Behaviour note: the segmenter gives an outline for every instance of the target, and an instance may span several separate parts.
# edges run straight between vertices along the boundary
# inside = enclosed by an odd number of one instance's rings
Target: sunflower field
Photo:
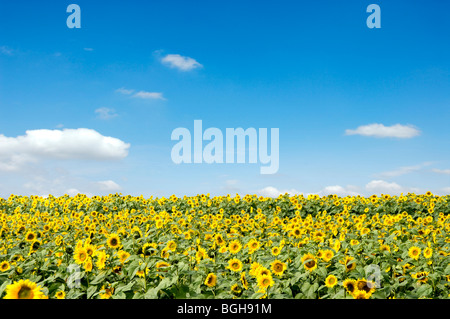
[[[335,195],[325,196],[281,195],[277,198],[261,197],[254,195],[212,197],[208,194],[189,197],[150,198],[116,195],[88,197],[84,195],[55,197],[21,196],[12,195],[7,199],[0,198],[0,298],[13,299],[172,299],[229,299],[233,298],[248,299],[327,299],[450,298],[450,196],[437,196],[430,192],[423,194],[339,197]]]

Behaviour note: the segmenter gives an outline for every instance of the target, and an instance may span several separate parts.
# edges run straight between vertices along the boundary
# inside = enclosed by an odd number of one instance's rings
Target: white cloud
[[[79,194],[84,194],[88,196],[99,195],[106,195],[121,190],[121,188],[118,184],[111,180],[95,182],[87,180],[83,177],[71,175],[71,172],[57,167],[56,172],[43,170],[35,175],[33,172],[27,175],[26,181],[22,186],[19,193],[24,195],[26,194],[42,196],[47,196],[51,194],[55,196],[61,196],[65,194],[72,196]]]
[[[395,177],[407,174],[421,170],[423,168],[432,164],[431,162],[427,162],[412,166],[407,166],[401,167],[398,169],[391,171],[384,172],[377,175],[384,177]]]
[[[433,172],[440,174],[450,175],[450,169],[442,169],[444,170],[438,169],[432,169]]]
[[[103,120],[107,120],[115,117],[118,116],[116,112],[115,114],[115,110],[104,107],[102,107],[95,110],[95,113],[97,113],[99,118]]]
[[[66,190],[66,192],[69,196],[73,197],[80,193],[82,193],[77,189],[73,188],[69,188],[71,189]]]
[[[343,187],[339,185],[336,185],[332,186],[328,186],[323,189],[316,194],[320,196],[334,195],[334,194],[341,197],[350,196],[354,196],[361,195],[356,191],[357,189],[353,186],[347,186],[347,188]]]
[[[124,95],[132,95],[133,98],[150,99],[154,99],[167,100],[163,97],[163,93],[159,92],[153,92],[141,91],[135,93],[135,94],[132,94],[136,91],[132,89],[127,89],[122,87],[116,90],[117,93],[120,93]]]
[[[406,125],[397,124],[390,126],[384,126],[383,124],[379,124],[375,123],[376,124],[371,124],[357,127],[359,128],[352,130],[348,129],[345,131],[346,135],[358,135],[384,138],[388,137],[405,138],[411,138],[420,135],[420,131],[414,127],[410,125]]]
[[[122,188],[118,184],[111,180],[106,180],[108,181],[100,181],[96,183],[99,187],[101,190],[110,191],[118,191]]]
[[[196,68],[200,68],[203,66],[202,65],[192,58],[179,55],[180,54],[168,54],[161,60],[163,64],[165,64],[173,68],[176,68],[182,71],[188,71]]]
[[[373,180],[367,184],[365,188],[369,191],[381,193],[398,193],[402,191],[402,187],[396,183],[394,182],[388,182],[381,180]]]
[[[133,93],[135,91],[132,89],[126,89],[122,87],[122,88],[117,89],[116,92],[119,93],[126,95],[129,95]]]
[[[381,180],[374,180],[366,184],[365,188],[373,194],[383,194],[398,195],[402,193],[406,194],[407,193],[421,193],[421,190],[419,188],[407,187],[402,186],[394,182],[388,182]]]
[[[92,129],[81,128],[77,129],[49,130],[46,129],[34,130],[28,130],[24,136],[8,137],[0,134],[0,170],[11,171],[19,169],[23,164],[31,162],[36,162],[41,159],[72,159],[95,160],[103,160],[120,159],[127,156],[130,145],[116,138],[104,136]]]
[[[280,194],[283,195],[286,193],[290,194],[291,195],[300,194],[300,192],[294,189],[288,190],[278,190],[277,188],[270,186],[269,186],[257,191],[257,194],[266,197],[278,197]]]
[[[158,92],[152,92],[140,91],[133,95],[133,97],[137,98],[148,99],[158,99],[165,100],[162,93]]]

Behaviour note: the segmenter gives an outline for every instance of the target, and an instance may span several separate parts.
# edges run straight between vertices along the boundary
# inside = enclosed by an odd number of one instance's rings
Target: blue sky
[[[450,34],[449,3],[445,1],[233,1],[17,1],[0,3],[0,196],[14,194],[101,194],[116,193],[150,196],[193,195],[200,193],[219,195],[248,193],[275,196],[279,193],[358,194],[416,192],[450,193]],[[279,171],[271,175],[260,175],[260,164],[173,164],[171,132],[180,126],[193,130],[194,120],[202,120],[204,128],[279,128]],[[373,2],[381,7],[381,29],[368,29],[366,7]],[[72,3],[81,7],[81,29],[71,29],[66,26],[67,6]]]

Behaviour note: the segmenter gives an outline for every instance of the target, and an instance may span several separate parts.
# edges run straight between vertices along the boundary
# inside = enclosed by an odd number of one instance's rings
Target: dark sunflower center
[[[277,272],[281,272],[283,268],[283,267],[282,265],[277,263],[277,264],[274,265],[274,270]]]
[[[116,246],[117,244],[118,243],[116,238],[112,238],[110,242],[110,243],[112,246]]]
[[[361,290],[366,291],[364,292],[369,292],[370,290],[369,286],[368,286],[367,282],[361,282],[359,283],[358,284],[358,289]]]
[[[309,268],[311,268],[315,266],[316,262],[314,260],[310,260],[312,261],[308,261],[307,263],[304,264]]]
[[[21,299],[29,299],[32,295],[32,291],[29,287],[25,286],[22,286],[18,293],[18,298]]]

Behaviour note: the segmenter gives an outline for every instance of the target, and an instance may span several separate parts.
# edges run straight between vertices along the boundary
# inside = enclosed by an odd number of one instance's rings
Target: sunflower
[[[171,251],[175,251],[177,247],[177,245],[175,241],[171,240],[172,241],[167,242],[167,247],[166,245],[167,249],[169,249]]]
[[[380,247],[380,251],[383,251],[381,252],[385,251],[390,252],[390,247],[388,245],[384,244],[383,243]]]
[[[322,259],[327,262],[331,260],[334,256],[334,252],[332,250],[328,249],[323,251]]]
[[[368,293],[364,291],[358,290],[356,290],[356,292],[352,294],[353,298],[356,299],[369,299],[371,295],[371,293]]]
[[[354,270],[356,267],[356,263],[354,258],[350,256],[346,256],[343,260],[339,261],[344,265],[347,272],[350,271]]]
[[[429,272],[422,271],[417,273],[411,274],[411,277],[417,280],[419,281],[417,282],[426,283],[428,279],[427,275],[428,277]]]
[[[108,287],[102,286],[101,291],[105,291],[99,294],[99,295],[101,299],[109,299],[112,295],[114,292],[114,287]]]
[[[274,248],[273,246],[271,253],[272,251],[272,255],[277,256],[280,254],[281,250],[281,248],[276,246]]]
[[[336,285],[338,281],[336,276],[332,274],[330,274],[325,280],[325,284],[328,288],[332,288]]]
[[[120,275],[122,274],[122,265],[117,265],[119,266],[114,266],[113,269],[112,269],[115,274]]]
[[[86,251],[89,256],[93,256],[96,250],[96,247],[94,245],[89,244],[85,245],[85,247]]]
[[[238,253],[241,249],[242,248],[242,244],[237,240],[233,240],[233,241],[229,243],[228,248],[230,252],[230,253],[234,254]]]
[[[37,236],[34,232],[30,231],[25,235],[25,240],[28,242],[33,242],[37,237]]]
[[[158,271],[168,271],[165,268],[169,267],[171,265],[168,263],[163,261],[156,263],[156,267]]]
[[[84,264],[84,268],[86,272],[91,272],[93,268],[92,258],[88,257],[85,263]]]
[[[7,271],[10,269],[10,265],[9,262],[5,261],[4,260],[1,264],[0,262],[0,271],[3,272]]]
[[[249,275],[250,274],[252,276],[256,277],[258,274],[259,268],[263,266],[261,264],[257,262],[253,262],[250,267]]]
[[[247,290],[248,288],[248,282],[245,276],[245,272],[242,272],[241,275],[240,279],[243,286],[243,288]]]
[[[312,271],[317,268],[317,262],[316,258],[313,254],[309,253],[307,253],[301,258],[301,262],[303,263],[305,269],[311,272]]]
[[[423,252],[423,256],[428,259],[432,257],[433,252],[432,248],[428,247],[426,248],[425,248]]]
[[[136,275],[137,275],[142,278],[146,278],[145,277],[148,273],[150,270],[150,269],[146,267],[145,269],[145,273],[143,269],[142,270],[138,270],[136,273]]]
[[[259,288],[261,289],[265,289],[268,287],[273,285],[274,283],[272,276],[268,275],[259,275],[257,278],[257,283]]]
[[[25,280],[21,280],[12,284],[8,285],[6,288],[6,294],[4,299],[41,299],[45,296],[41,290],[41,287],[35,283],[27,279]]]
[[[300,238],[302,234],[300,227],[296,226],[298,227],[294,227],[291,231],[291,235],[295,237],[296,238]]]
[[[375,283],[371,281],[367,281],[367,280],[363,278],[364,279],[359,279],[356,281],[356,285],[357,289],[361,291],[365,291],[367,293],[371,293],[375,291]]]
[[[257,276],[266,275],[270,275],[270,276],[272,275],[270,270],[267,268],[263,266],[262,266],[257,269],[256,277]]]
[[[121,243],[119,236],[116,234],[110,234],[107,240],[107,245],[111,248],[115,249],[119,247]]]
[[[225,244],[226,243],[221,234],[216,234],[215,237],[215,241],[218,246],[221,246]]]
[[[55,243],[58,247],[59,246],[63,243],[63,237],[60,235],[58,235],[55,239]]]
[[[322,250],[322,249],[318,251],[316,255],[316,257],[320,258],[320,260],[323,256],[324,250]]]
[[[333,247],[332,247],[335,252],[336,250],[336,252],[340,250],[341,246],[341,244],[340,240],[336,240],[333,245]],[[341,234],[340,237],[341,239],[342,237],[345,238],[345,234]],[[343,238],[342,240],[344,240]]]
[[[285,263],[284,263],[279,260],[276,260],[271,263],[271,269],[274,274],[278,276],[282,276],[284,271],[285,271],[287,267]]]
[[[217,276],[213,273],[209,273],[206,278],[204,284],[209,287],[214,287],[216,285],[217,281]]]
[[[37,251],[39,248],[41,244],[41,241],[35,240],[34,240],[31,245],[29,252],[29,254],[31,254]]]
[[[168,259],[170,255],[169,250],[166,246],[166,248],[162,249],[161,254],[161,258]]]
[[[249,253],[253,253],[255,251],[259,249],[260,245],[260,243],[255,239],[251,239],[248,243]]]
[[[241,271],[243,266],[242,262],[238,259],[236,258],[234,258],[230,260],[229,261],[228,269],[233,270],[231,271],[237,272]]]
[[[125,263],[130,256],[131,255],[127,252],[123,250],[119,250],[117,254],[122,264]]]
[[[154,243],[145,243],[139,251],[139,253],[140,253],[145,257],[146,257],[157,254],[156,253],[156,249],[157,245]]]
[[[85,248],[83,247],[79,248],[77,248],[74,253],[74,258],[76,263],[82,265],[80,264],[84,264],[87,260],[89,256]]]
[[[56,299],[65,299],[66,294],[65,293],[64,291],[60,290],[61,291],[57,291],[55,294]]]
[[[413,259],[418,260],[420,256],[421,250],[420,248],[416,246],[413,246],[409,248],[408,253],[409,257]]]
[[[202,248],[204,247],[198,246],[197,253],[196,251],[195,257],[198,262],[199,262],[203,259],[206,259],[208,256],[206,249]]]
[[[352,279],[346,279],[345,281],[344,279],[343,285],[346,290],[348,293],[353,294],[357,289],[356,284],[356,280]]]
[[[227,252],[228,249],[227,246],[221,246],[219,250],[220,253],[224,253]]]
[[[105,268],[106,262],[108,255],[103,251],[97,251],[95,254],[95,255],[97,258],[96,265],[99,270],[100,268],[100,270]]]
[[[234,295],[238,295],[237,296],[241,294],[242,290],[237,283],[235,285],[234,283],[231,287],[231,291]]]

